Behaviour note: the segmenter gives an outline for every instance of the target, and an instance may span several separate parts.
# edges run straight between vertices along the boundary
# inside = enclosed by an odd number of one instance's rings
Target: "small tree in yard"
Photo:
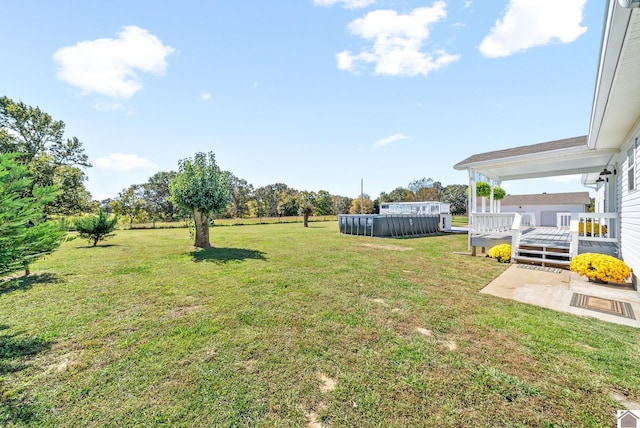
[[[308,203],[301,209],[301,213],[303,216],[304,227],[308,227],[308,222],[309,216],[313,215],[314,210],[314,206],[310,203]]]
[[[109,216],[102,207],[99,211],[98,215],[79,218],[74,221],[74,225],[79,234],[80,237],[88,240],[95,247],[99,241],[107,239],[109,237],[113,236],[112,232],[115,230],[118,219],[116,216]]]
[[[207,154],[200,152],[195,154],[193,159],[189,158],[179,161],[179,170],[177,175],[170,185],[171,194],[175,203],[192,213],[195,226],[195,238],[194,247],[207,248],[211,247],[209,236],[209,226],[212,214],[224,212],[230,199],[228,190],[227,175],[216,165],[215,156],[211,151]]]
[[[26,166],[16,161],[19,155],[15,154],[0,154],[0,274],[9,273],[21,269],[25,269],[25,276],[29,274],[29,264],[37,258],[50,252],[59,246],[65,233],[56,222],[44,221],[44,211],[47,205],[59,195],[53,186],[33,186],[33,179]]]

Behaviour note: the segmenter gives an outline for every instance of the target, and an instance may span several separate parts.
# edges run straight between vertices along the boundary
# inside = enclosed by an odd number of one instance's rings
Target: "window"
[[[632,146],[628,151],[627,155],[628,171],[628,190],[631,191],[635,189],[635,176],[634,172],[635,156],[635,146]]]

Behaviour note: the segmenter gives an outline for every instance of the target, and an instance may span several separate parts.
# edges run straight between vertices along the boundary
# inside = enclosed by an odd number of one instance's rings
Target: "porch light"
[[[596,180],[595,181],[596,183],[600,183],[606,181],[601,177],[600,177]]]
[[[606,168],[602,171],[601,171],[599,175],[601,176],[610,175],[613,173],[615,175],[617,174],[617,170],[614,168],[613,172],[610,171],[605,167]]]

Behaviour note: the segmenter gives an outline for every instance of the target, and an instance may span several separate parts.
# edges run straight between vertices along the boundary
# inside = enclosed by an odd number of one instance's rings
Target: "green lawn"
[[[212,241],[217,248],[194,252],[186,229],[122,230],[102,247],[91,248],[78,239],[65,243],[60,250],[32,266],[32,278],[0,282],[0,425],[59,426],[190,426],[303,427],[313,422],[334,426],[615,426],[615,410],[621,407],[611,397],[612,392],[640,402],[640,336],[637,330],[592,319],[571,316],[477,293],[507,267],[492,260],[452,254],[466,249],[466,235],[450,235],[397,240],[339,235],[336,222],[322,222],[305,229],[300,223],[213,228]]]

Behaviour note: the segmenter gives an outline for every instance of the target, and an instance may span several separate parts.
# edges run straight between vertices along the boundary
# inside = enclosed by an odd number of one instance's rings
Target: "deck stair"
[[[560,246],[556,244],[538,243],[527,243],[518,245],[514,263],[535,264],[535,265],[561,267],[568,268],[571,260],[570,251],[568,247]]]

